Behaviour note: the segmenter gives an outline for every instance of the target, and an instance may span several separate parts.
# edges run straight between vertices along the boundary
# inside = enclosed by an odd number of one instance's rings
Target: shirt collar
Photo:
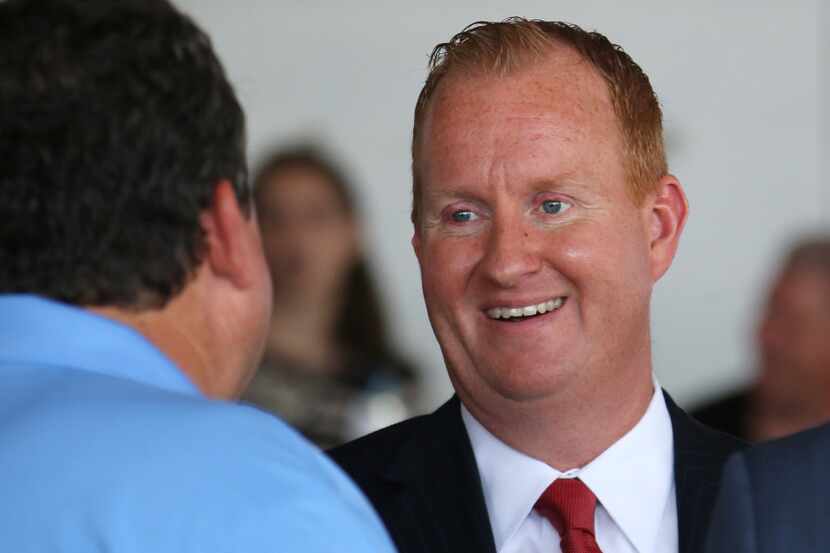
[[[87,310],[32,295],[18,294],[0,294],[0,364],[35,365],[79,369],[131,380],[190,395],[200,395],[199,391],[177,367],[142,335],[128,326],[95,314]]]
[[[561,473],[553,468],[512,448],[497,438],[475,419],[462,403],[461,408],[462,418],[469,436],[482,482],[483,493],[493,532],[496,551],[500,551],[505,543],[518,529],[521,524],[530,513],[540,495]]]
[[[653,552],[668,502],[671,498],[674,478],[673,461],[673,433],[670,418],[662,391],[655,379],[655,391],[647,410],[637,425],[579,472],[579,476],[592,491],[617,525],[639,552]],[[632,498],[636,498],[637,508],[632,508]]]
[[[667,502],[672,498],[673,474],[673,438],[671,422],[661,389],[655,379],[655,391],[645,414],[631,430],[583,468],[563,473],[512,448],[494,436],[476,420],[462,404],[462,417],[470,438],[480,475],[497,551],[504,545],[528,516],[541,493],[559,477],[578,477],[591,489],[614,522],[639,552],[654,551]],[[632,498],[636,498],[637,508],[632,508]]]

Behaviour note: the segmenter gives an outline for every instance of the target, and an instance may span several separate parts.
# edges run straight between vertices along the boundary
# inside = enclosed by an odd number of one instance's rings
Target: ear
[[[667,271],[671,264],[678,246],[680,237],[686,221],[688,209],[687,198],[679,181],[673,175],[666,175],[660,179],[656,191],[650,195],[647,201],[647,209],[650,255],[652,277],[655,282]]]
[[[252,281],[253,256],[262,255],[259,236],[254,215],[246,217],[238,202],[232,184],[227,180],[222,180],[215,186],[211,206],[202,213],[201,222],[206,238],[205,262],[214,274],[225,279],[238,288],[247,288]]]
[[[416,256],[420,264],[421,256],[421,245],[422,247],[419,230],[415,227],[411,241],[412,246]]]

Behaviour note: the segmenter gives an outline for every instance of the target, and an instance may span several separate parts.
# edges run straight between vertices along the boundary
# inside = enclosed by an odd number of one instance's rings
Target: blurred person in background
[[[190,19],[164,0],[11,0],[0,5],[0,263],[0,550],[11,552],[329,552],[392,552],[392,546],[379,520],[355,486],[321,452],[274,416],[234,403],[261,359],[270,319],[271,287],[246,172],[244,114],[207,37]]]
[[[700,407],[692,414],[706,424],[752,441],[768,440],[788,435],[830,420],[830,235],[800,241],[791,248],[771,288],[756,334],[759,368],[756,380],[751,388],[739,391]]]
[[[381,305],[363,250],[358,213],[352,187],[341,170],[315,146],[300,146],[274,152],[265,162],[255,180],[255,199],[274,290],[274,305],[264,361],[242,399],[282,416],[321,447],[334,446],[411,416],[416,372],[391,348]]]

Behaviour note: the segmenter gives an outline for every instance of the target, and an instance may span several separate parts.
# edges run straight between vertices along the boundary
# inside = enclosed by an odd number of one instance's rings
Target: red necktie
[[[597,499],[588,487],[580,480],[576,478],[559,478],[544,491],[535,505],[536,510],[542,515],[546,517],[557,530],[561,539],[560,545],[563,553],[602,553],[595,539],[594,522],[594,515]]]

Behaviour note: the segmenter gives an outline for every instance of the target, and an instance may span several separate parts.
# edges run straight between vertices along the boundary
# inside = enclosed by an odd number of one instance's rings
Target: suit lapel
[[[478,471],[471,445],[460,415],[459,400],[454,397],[428,418],[425,425],[400,450],[400,454],[388,468],[386,478],[400,483],[403,488],[400,497],[411,503],[405,508],[412,526],[407,531],[415,541],[421,543],[424,547],[412,549],[417,551],[446,552],[495,553],[495,547]]]
[[[454,397],[434,413],[425,417],[398,448],[389,444],[395,452],[379,474],[384,492],[376,495],[376,508],[395,534],[400,553],[454,553],[458,552],[495,553],[495,547],[477,466],[469,439],[461,418],[459,401]],[[731,453],[745,446],[740,441],[707,428],[690,418],[665,394],[666,403],[673,427],[675,484],[678,520],[679,553],[699,553],[702,548],[720,482],[723,464]]]
[[[679,553],[698,553],[702,549],[721,479],[723,465],[730,454],[742,448],[743,444],[738,440],[712,430],[695,421],[677,406],[668,394],[664,392],[665,399],[672,423],[674,440],[674,462],[679,539]]]

